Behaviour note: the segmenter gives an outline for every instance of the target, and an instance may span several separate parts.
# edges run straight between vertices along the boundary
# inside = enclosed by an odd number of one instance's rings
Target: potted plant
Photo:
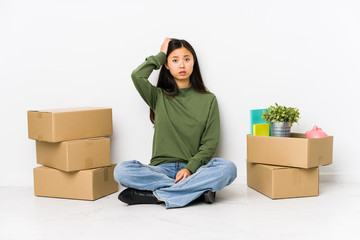
[[[276,103],[275,102],[275,106],[271,106],[263,112],[263,114],[262,118],[266,120],[268,122],[270,122],[271,130],[271,136],[284,137],[289,137],[290,135],[290,130],[293,123],[297,123],[300,117],[299,109],[290,107],[280,106]]]

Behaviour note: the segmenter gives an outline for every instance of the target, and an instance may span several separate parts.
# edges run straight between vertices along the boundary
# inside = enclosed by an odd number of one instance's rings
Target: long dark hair
[[[171,39],[168,46],[167,54],[166,59],[172,51],[179,48],[184,47],[192,53],[194,60],[193,71],[190,77],[190,83],[193,88],[197,91],[203,93],[210,93],[204,85],[199,66],[196,53],[192,46],[185,40],[175,39]],[[173,77],[168,69],[164,66],[162,66],[159,75],[158,81],[156,86],[162,89],[165,94],[169,96],[174,97],[179,94],[179,90],[177,85]],[[150,108],[150,121],[154,124],[155,115],[154,111]]]

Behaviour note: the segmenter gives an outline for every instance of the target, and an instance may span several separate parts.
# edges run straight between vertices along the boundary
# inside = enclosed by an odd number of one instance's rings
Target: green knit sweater
[[[190,86],[186,88],[179,89],[179,95],[172,97],[165,94],[163,90],[152,85],[148,80],[150,75],[154,69],[159,69],[166,61],[166,54],[161,51],[158,55],[146,58],[146,61],[133,71],[131,75],[136,88],[144,100],[155,113],[155,129],[153,141],[152,157],[149,165],[155,165],[178,162],[186,163],[186,169],[193,173],[201,166],[207,164],[211,159],[215,153],[218,142],[220,130],[220,123],[218,105],[215,95],[210,93],[202,93],[198,92]]]

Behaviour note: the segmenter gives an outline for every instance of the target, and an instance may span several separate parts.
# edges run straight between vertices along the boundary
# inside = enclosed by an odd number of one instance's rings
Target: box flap
[[[261,164],[262,166],[262,167],[272,170],[276,170],[287,169],[291,167],[284,166],[270,165],[265,164]]]
[[[290,135],[290,137],[297,138],[302,138],[306,139],[306,135],[302,133],[297,133],[291,132]]]

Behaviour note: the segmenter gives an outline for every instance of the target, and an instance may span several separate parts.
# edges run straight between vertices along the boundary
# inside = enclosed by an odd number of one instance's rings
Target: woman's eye
[[[187,58],[184,60],[189,61],[190,61],[190,58]]]
[[[178,61],[176,60],[171,60],[175,63]]]

